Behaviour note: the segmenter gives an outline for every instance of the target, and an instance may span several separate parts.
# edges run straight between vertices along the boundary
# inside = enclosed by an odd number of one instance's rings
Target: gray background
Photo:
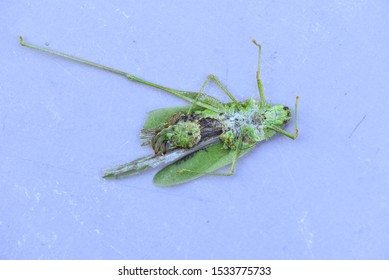
[[[389,241],[388,108],[389,40],[388,1],[84,1],[2,1],[0,5],[1,46],[0,77],[0,259],[10,259],[389,259]],[[151,153],[150,147],[140,148],[139,132],[149,110],[186,104],[182,100],[163,92],[132,83],[121,77],[18,46],[19,34],[28,42],[52,48],[123,70],[148,80],[178,89],[198,90],[207,74],[214,73],[240,101],[258,95],[255,78],[257,50],[250,40],[254,38],[263,45],[262,75],[268,100],[293,107],[296,94],[301,96],[299,116],[300,135],[296,142],[280,135],[261,145],[238,162],[236,173],[230,178],[206,176],[181,186],[167,188],[155,187],[152,182],[153,171],[137,177],[116,181],[106,181],[100,177],[102,169]],[[211,85],[206,92],[224,101],[228,100],[217,87]],[[285,128],[292,132],[293,123]]]

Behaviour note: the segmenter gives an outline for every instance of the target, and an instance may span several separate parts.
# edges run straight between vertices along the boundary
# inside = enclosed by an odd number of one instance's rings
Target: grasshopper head
[[[278,105],[270,106],[266,111],[264,115],[266,120],[267,125],[283,126],[282,125],[287,123],[291,118],[291,114],[290,109],[286,106],[279,104],[281,105]]]

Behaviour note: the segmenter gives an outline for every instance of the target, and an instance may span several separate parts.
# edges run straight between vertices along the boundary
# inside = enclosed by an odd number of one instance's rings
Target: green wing
[[[207,174],[200,174],[203,173],[207,173],[212,172],[220,168],[232,163],[233,158],[235,151],[222,148],[223,143],[218,143],[193,153],[183,158],[176,162],[169,165],[158,172],[154,178],[154,184],[162,186],[167,186],[180,184],[197,178]],[[239,158],[240,157],[251,151],[252,147],[241,151]],[[178,171],[183,169],[189,169],[197,172],[183,172],[179,173]]]

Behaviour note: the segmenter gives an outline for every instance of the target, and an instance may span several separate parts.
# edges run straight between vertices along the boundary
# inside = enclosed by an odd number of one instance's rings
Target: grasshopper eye
[[[291,113],[289,107],[285,106],[284,105],[284,109],[286,112],[287,117],[290,118],[291,117]]]

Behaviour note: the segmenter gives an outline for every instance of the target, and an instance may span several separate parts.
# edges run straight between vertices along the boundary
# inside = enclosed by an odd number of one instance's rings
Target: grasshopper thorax
[[[251,98],[241,103],[229,103],[225,105],[225,109],[226,113],[222,115],[222,121],[225,126],[224,133],[220,136],[224,149],[236,149],[240,135],[242,137],[242,149],[251,147],[259,142],[269,139],[275,135],[274,127],[279,127],[287,123],[291,116],[289,108],[283,105],[278,105],[264,104]]]

